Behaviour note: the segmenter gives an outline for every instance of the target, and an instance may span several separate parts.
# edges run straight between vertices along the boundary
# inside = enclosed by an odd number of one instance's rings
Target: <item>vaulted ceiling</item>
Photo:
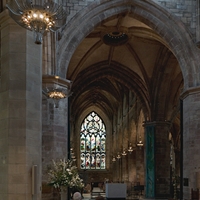
[[[73,84],[72,89],[73,93],[72,100],[72,113],[79,115],[87,107],[95,107],[103,111],[107,116],[111,116],[117,109],[125,92],[130,91],[136,94],[142,104],[145,115],[149,117],[149,120],[171,120],[177,112],[179,101],[179,97],[183,83],[182,73],[178,63],[175,57],[168,47],[166,42],[148,26],[138,21],[126,14],[122,14],[113,17],[101,22],[80,44],[76,50],[70,62],[67,74],[67,79],[72,80]]]

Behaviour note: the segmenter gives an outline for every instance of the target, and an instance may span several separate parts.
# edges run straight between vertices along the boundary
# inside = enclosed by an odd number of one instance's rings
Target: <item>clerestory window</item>
[[[80,136],[80,145],[81,169],[105,169],[106,165],[105,163],[106,157],[106,133],[105,124],[104,124],[102,119],[98,116],[98,114],[93,111],[84,119],[81,125]]]

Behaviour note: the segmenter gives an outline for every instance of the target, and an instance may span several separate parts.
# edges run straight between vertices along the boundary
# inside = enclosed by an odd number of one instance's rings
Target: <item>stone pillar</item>
[[[146,184],[150,186],[151,186],[147,191],[147,195],[152,195],[151,198],[153,197],[153,186],[155,190],[154,192],[156,198],[165,198],[170,196],[170,153],[169,132],[169,125],[171,125],[167,122],[149,122],[145,124],[146,130]],[[154,175],[153,169],[154,167],[155,173]],[[150,183],[150,181],[152,181],[152,185]],[[154,154],[154,159],[153,157]]]
[[[200,107],[200,87],[196,88],[194,88],[187,91],[182,95],[183,105],[183,148],[182,146],[183,154],[183,199],[191,199],[191,189],[195,189],[200,186],[199,185],[197,179],[198,181],[198,174],[200,171],[200,139],[199,134],[200,128],[200,111],[199,113]]]
[[[41,46],[34,43],[33,37],[33,33],[22,28],[13,21],[5,10],[4,12],[0,13],[1,35],[1,72],[0,95],[0,179],[0,199],[6,200],[11,199],[30,200],[37,200],[41,199],[41,116],[41,108],[42,92],[41,88],[42,79],[41,75],[42,67],[42,51]],[[32,175],[32,166],[37,165],[35,174],[36,180]],[[32,195],[32,181],[34,178],[36,187]]]
[[[169,128],[170,124],[167,122],[156,122],[155,127],[155,154],[156,168],[155,178],[156,184],[155,193],[156,197],[163,198],[170,197],[170,152],[169,133]]]
[[[47,171],[48,166],[52,164],[52,160],[68,159],[69,140],[68,129],[68,97],[62,99],[55,103],[51,98],[50,100],[47,96],[43,96],[43,121],[42,150],[43,170],[43,174],[42,181],[43,187],[42,198],[43,200],[58,197],[59,193],[51,187],[47,185],[48,180]],[[54,88],[59,88],[59,90],[65,90],[69,92],[71,85],[70,81],[63,79],[56,79],[55,76],[51,76],[45,75],[43,78],[43,88],[49,88],[50,90]]]
[[[146,158],[145,165],[145,170],[146,168],[145,177],[146,177],[145,184],[146,185],[145,192],[145,196],[148,198],[154,198],[155,196],[155,156],[154,154],[155,150],[154,146],[155,148],[154,142],[155,144],[155,135],[154,126],[150,124],[145,124],[145,160]]]

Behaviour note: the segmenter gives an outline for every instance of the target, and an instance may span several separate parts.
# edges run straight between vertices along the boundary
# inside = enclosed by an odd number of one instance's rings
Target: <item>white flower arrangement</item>
[[[77,167],[73,165],[73,161],[72,160],[68,160],[62,159],[60,161],[56,162],[53,160],[53,165],[49,168],[48,173],[48,181],[49,185],[51,185],[55,188],[62,189],[60,188],[72,187],[83,188],[84,186],[83,181],[79,176],[78,172]]]

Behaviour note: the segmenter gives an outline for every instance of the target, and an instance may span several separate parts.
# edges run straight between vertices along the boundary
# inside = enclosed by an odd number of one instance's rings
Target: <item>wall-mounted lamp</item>
[[[113,156],[112,161],[112,162],[116,162],[116,160],[115,156]]]
[[[136,135],[140,135],[139,136],[137,140],[137,144],[136,145],[141,148],[142,147],[144,146],[141,135],[141,133],[140,133]],[[137,130],[137,132],[138,132],[138,131]]]
[[[124,147],[122,154],[122,156],[126,156],[127,154],[127,153]]]
[[[144,145],[142,141],[143,140],[139,140],[137,143],[138,148],[139,147],[142,147]]]
[[[133,149],[133,147],[131,143],[130,143],[128,148],[128,152],[131,153],[132,153]]]
[[[116,158],[119,159],[121,158],[121,156],[119,152],[118,153],[118,154]]]

